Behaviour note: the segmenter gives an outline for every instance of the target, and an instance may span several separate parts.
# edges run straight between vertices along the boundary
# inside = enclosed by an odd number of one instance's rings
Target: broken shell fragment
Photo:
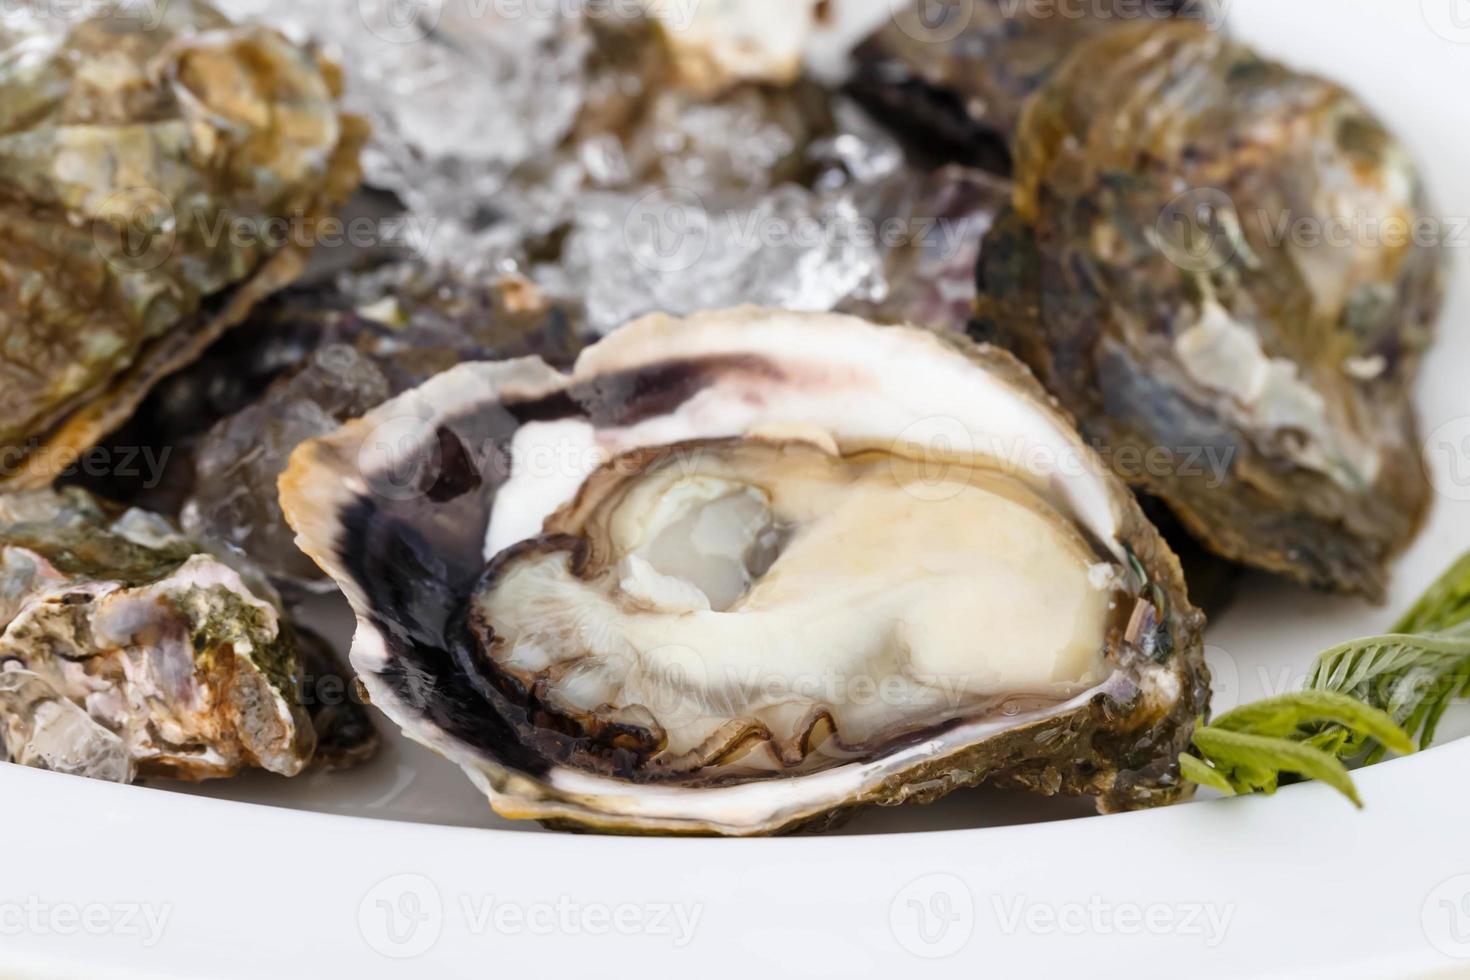
[[[330,739],[320,761],[334,767],[371,756],[377,739],[360,704],[320,704],[311,684],[333,669],[330,658],[317,650],[308,675],[299,656],[296,638],[269,589],[247,568],[231,567],[181,535],[168,522],[142,511],[116,511],[76,489],[0,495],[0,759],[118,782],[149,775],[194,780],[231,776],[250,766],[292,776],[317,759],[318,733],[313,718],[321,719]]]
[[[1186,598],[1177,562],[1119,481],[1109,474],[1025,370],[1006,353],[914,327],[880,327],[848,316],[741,309],[678,320],[658,315],[633,322],[584,352],[568,374],[535,359],[461,365],[297,451],[282,481],[282,505],[302,547],[342,586],[359,619],[351,658],[373,701],[411,736],[460,764],[501,814],[570,827],[622,832],[751,835],[822,826],[859,804],[928,800],[979,782],[1095,797],[1105,811],[1171,802],[1188,794],[1175,762],[1208,698],[1198,615]]]

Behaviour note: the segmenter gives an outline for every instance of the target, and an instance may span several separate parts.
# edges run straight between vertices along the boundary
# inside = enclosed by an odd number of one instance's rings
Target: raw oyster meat
[[[1220,556],[1322,588],[1382,598],[1388,560],[1414,536],[1430,497],[1409,394],[1439,306],[1441,253],[1421,232],[1428,215],[1423,184],[1407,152],[1357,98],[1331,82],[1293,71],[1193,22],[1121,26],[1079,47],[1029,104],[1017,139],[1016,198],[981,250],[979,337],[1006,345],[1030,365],[1131,483],[1168,503],[1188,530]]]
[[[158,8],[154,24],[123,8],[63,30],[48,21],[8,21],[0,27],[0,174],[0,332],[6,340],[0,370],[0,485],[43,486],[74,461],[76,454],[127,417],[158,378],[192,359],[260,299],[295,277],[317,220],[356,186],[361,124],[339,113],[335,67],[266,28],[234,26],[203,2],[179,0]]]
[[[247,568],[235,569],[179,534],[171,524],[144,511],[112,509],[79,489],[34,491],[0,497],[0,759],[120,782],[153,775],[195,780],[231,776],[250,766],[292,776],[315,761],[335,768],[371,756],[377,739],[361,705],[312,697],[322,676],[336,672],[331,654],[314,646],[309,669],[303,666],[296,637],[271,591]]]
[[[314,564],[299,552],[280,512],[275,485],[294,448],[464,360],[538,355],[555,364],[569,364],[580,344],[566,315],[529,282],[511,275],[480,283],[406,262],[342,278],[337,285],[302,286],[285,291],[258,307],[240,330],[229,333],[192,366],[162,383],[109,450],[109,459],[123,459],[126,450],[141,447],[140,461],[164,461],[162,472],[139,464],[129,478],[112,471],[88,484],[111,497],[177,515],[188,534],[224,543],[249,557],[279,584],[312,589],[330,587]]]
[[[1199,614],[1188,602],[1177,562],[1134,502],[1020,364],[1001,350],[915,327],[879,327],[849,316],[742,309],[687,318],[645,317],[584,351],[567,374],[535,358],[461,365],[297,451],[282,481],[282,504],[303,548],[341,585],[359,620],[351,658],[373,701],[411,736],[461,765],[500,813],[566,827],[624,832],[747,835],[824,826],[859,804],[926,801],[979,782],[1095,797],[1104,811],[1172,802],[1189,793],[1175,763],[1208,699]]]
[[[855,49],[848,90],[881,119],[912,139],[915,149],[950,160],[1004,172],[1027,98],[1048,79],[1077,45],[1120,26],[1177,17],[1219,27],[1224,6],[1215,0],[1098,0],[1085,4],[1026,3],[1010,0],[893,0],[892,18]]]

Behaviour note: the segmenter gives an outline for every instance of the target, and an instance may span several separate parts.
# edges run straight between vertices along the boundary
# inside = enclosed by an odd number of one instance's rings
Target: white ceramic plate
[[[0,765],[5,850],[0,862],[0,976],[258,977],[262,975],[562,977],[633,968],[646,976],[901,976],[920,968],[958,976],[1298,976],[1353,977],[1470,976],[1470,741],[1455,742],[1357,774],[1368,809],[1357,813],[1328,789],[1306,784],[1267,798],[1201,802],[1164,811],[1095,818],[1087,806],[981,792],[955,795],[935,806],[868,812],[837,837],[748,841],[638,840],[549,834],[497,819],[457,769],[394,734],[381,758],[359,772],[285,780],[260,775],[197,787],[122,787]],[[1269,53],[1347,82],[1389,120],[1420,158],[1446,223],[1454,272],[1442,332],[1419,393],[1428,451],[1440,492],[1428,531],[1398,565],[1390,607],[1381,610],[1262,579],[1248,582],[1240,601],[1210,629],[1217,709],[1297,687],[1316,650],[1381,628],[1470,544],[1470,244],[1470,6],[1468,0],[1232,0],[1231,29]],[[828,52],[887,14],[888,0],[837,0],[843,30],[823,42]],[[327,601],[313,614],[344,646],[351,627],[345,609]],[[1061,11],[1080,9],[1092,0],[1054,0]],[[1446,736],[1470,732],[1462,712]]]

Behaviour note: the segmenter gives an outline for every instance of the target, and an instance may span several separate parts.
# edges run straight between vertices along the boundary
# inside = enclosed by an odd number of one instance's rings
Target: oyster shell
[[[371,756],[377,739],[360,705],[328,703],[311,695],[316,680],[337,671],[330,653],[314,646],[310,670],[303,668],[296,638],[273,593],[250,572],[226,565],[153,514],[110,509],[79,489],[0,495],[0,756],[10,761],[117,781],[155,775],[194,780],[231,776],[250,766],[292,776],[315,760],[334,768]]]
[[[927,800],[978,782],[1095,796],[1104,811],[1171,802],[1188,793],[1175,763],[1209,697],[1197,613],[1187,601],[1178,564],[1121,483],[1105,470],[1024,369],[1003,351],[912,327],[877,327],[852,317],[742,309],[681,320],[656,315],[628,325],[587,350],[565,375],[536,359],[461,365],[297,451],[282,481],[282,504],[303,548],[341,585],[359,620],[351,659],[373,700],[412,737],[459,763],[501,814],[594,830],[745,835],[821,826],[859,804]]]
[[[106,459],[123,460],[133,451],[138,462],[123,475],[116,466],[84,484],[109,497],[178,516],[187,534],[226,544],[249,558],[278,584],[314,590],[329,586],[316,565],[300,553],[278,507],[276,484],[294,448],[464,360],[535,355],[557,364],[569,364],[580,344],[565,313],[525,280],[513,275],[482,284],[406,262],[343,278],[338,285],[303,286],[286,290],[257,307],[243,327],[225,336],[191,367],[164,381],[105,451]]]
[[[986,0],[935,3],[931,0],[895,1],[891,19],[854,49],[853,72],[846,88],[884,122],[911,138],[915,150],[1005,173],[1025,102],[1050,76],[1078,44],[1124,25],[1178,17],[1218,26],[1223,16],[1218,0],[1101,0],[1086,4],[1058,5]]]
[[[127,417],[158,378],[192,359],[263,296],[289,282],[301,270],[304,235],[272,231],[274,221],[311,223],[356,187],[361,124],[338,113],[335,68],[268,29],[234,27],[207,4],[191,1],[166,4],[154,25],[124,10],[59,31],[32,24],[31,30],[0,28],[0,96],[8,121],[0,138],[0,322],[6,345],[0,364],[0,486],[33,487],[47,484],[85,448]]]
[[[722,3],[683,5],[657,0],[644,0],[643,6],[660,25],[672,52],[676,81],[702,94],[717,94],[740,82],[791,83],[801,74],[803,54],[816,20],[818,0],[743,0],[738,4]]]
[[[1415,535],[1430,497],[1409,391],[1440,300],[1440,251],[1415,232],[1427,212],[1423,185],[1410,157],[1374,115],[1341,86],[1291,70],[1195,23],[1120,27],[1081,46],[1030,103],[1019,133],[1014,209],[994,229],[982,250],[977,335],[1012,349],[1080,421],[1084,430],[1133,485],[1165,500],[1189,530],[1220,556],[1322,588],[1382,598],[1388,560]],[[1298,239],[1301,221],[1326,237]],[[1348,235],[1335,242],[1330,231],[1345,219]]]

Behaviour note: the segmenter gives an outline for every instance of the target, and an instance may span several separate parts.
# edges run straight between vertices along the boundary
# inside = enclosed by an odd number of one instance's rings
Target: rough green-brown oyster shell
[[[43,486],[83,449],[126,417],[158,377],[192,359],[261,298],[293,279],[325,213],[357,185],[362,124],[339,113],[336,67],[263,27],[236,27],[203,2],[179,0],[160,7],[156,25],[125,9],[65,28],[0,34],[0,222],[0,485]]]
[[[997,223],[981,254],[978,335],[1006,346],[1027,362],[1132,485],[1166,501],[1188,529],[1220,556],[1321,588],[1382,597],[1387,563],[1415,534],[1430,497],[1409,393],[1439,305],[1441,263],[1433,234],[1425,239],[1426,191],[1406,151],[1362,103],[1335,83],[1293,71],[1194,23],[1178,22],[1123,27],[1079,47],[1027,106],[1017,140],[1015,207]]]
[[[411,737],[458,763],[503,816],[611,832],[751,835],[820,827],[860,805],[931,801],[957,788],[985,783],[1094,798],[1104,812],[1169,803],[1189,795],[1176,762],[1210,696],[1201,643],[1203,618],[1189,602],[1178,563],[1122,483],[1105,469],[1024,367],[998,348],[912,327],[878,327],[849,316],[793,313],[749,307],[676,319],[658,315],[633,322],[583,352],[570,372],[556,371],[537,358],[461,365],[296,451],[282,482],[282,505],[301,545],[343,589],[359,621],[351,659],[373,701]],[[1013,424],[1035,439],[1026,444],[1082,463],[1055,471],[1058,513],[1110,540],[1096,544],[1116,597],[1095,688],[946,720],[855,760],[755,777],[657,772],[608,728],[585,738],[566,728],[482,662],[484,622],[470,606],[507,563],[527,554],[563,550],[569,539],[536,517],[650,453],[698,453],[700,444],[807,426],[830,427],[843,444],[889,445],[890,431],[916,417],[976,426],[976,438],[1008,438]],[[492,521],[515,544],[490,544]],[[1039,476],[1020,461],[1017,478]],[[601,466],[600,452],[622,453]]]
[[[883,121],[911,138],[916,150],[946,159],[1005,171],[1026,99],[1052,75],[1071,51],[1086,40],[1139,21],[1159,21],[1179,17],[1218,27],[1223,15],[1216,0],[1097,0],[1089,3],[1031,3],[1006,0],[915,0],[894,3],[891,19],[855,49],[854,72],[847,88]]]
[[[335,768],[371,756],[377,738],[360,704],[321,696],[342,686],[318,683],[336,671],[330,656],[313,643],[307,660],[276,596],[250,568],[227,565],[151,513],[114,509],[76,488],[0,495],[0,759],[116,781],[155,775],[194,780],[229,776],[252,766],[291,776],[313,762]]]

